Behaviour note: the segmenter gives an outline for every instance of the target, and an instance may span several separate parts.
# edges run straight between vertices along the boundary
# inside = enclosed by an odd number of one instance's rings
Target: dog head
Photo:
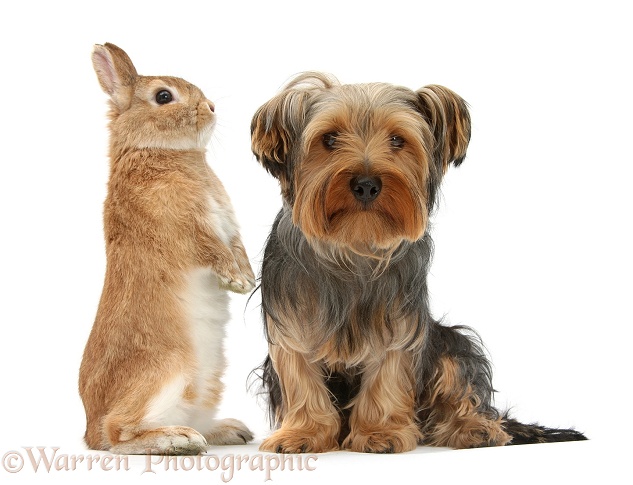
[[[305,73],[294,79],[276,96],[259,108],[251,123],[252,149],[259,162],[280,181],[284,201],[292,211],[292,219],[309,241],[331,244],[362,254],[395,249],[404,241],[415,241],[424,235],[442,177],[450,164],[459,165],[464,159],[470,136],[470,118],[465,101],[449,89],[436,85],[426,86],[416,91],[384,83],[341,85],[335,78],[319,73]]]

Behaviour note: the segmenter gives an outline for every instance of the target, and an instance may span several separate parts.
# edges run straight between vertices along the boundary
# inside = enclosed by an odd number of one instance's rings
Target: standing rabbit
[[[224,327],[229,318],[227,290],[247,294],[254,286],[255,279],[241,239],[230,201],[225,189],[205,161],[205,150],[215,123],[214,106],[196,86],[176,77],[140,76],[124,50],[108,43],[95,47],[91,58],[101,86],[110,97],[110,176],[104,208],[104,224],[107,264],[104,286],[95,321],[85,349],[79,377],[79,388],[87,416],[86,443],[90,448],[124,454],[198,454],[209,445],[242,444],[252,440],[252,434],[242,422],[232,419],[214,420],[223,388],[222,378],[225,367],[223,351]]]

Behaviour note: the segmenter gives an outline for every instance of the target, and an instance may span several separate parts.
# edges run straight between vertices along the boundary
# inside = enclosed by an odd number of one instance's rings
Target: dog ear
[[[304,125],[307,110],[306,103],[307,92],[295,90],[285,90],[259,108],[253,117],[251,124],[251,138],[252,150],[257,159],[271,175],[283,181],[290,176],[288,158],[293,147],[297,145]]]
[[[438,85],[430,85],[419,89],[417,93],[420,103],[421,112],[429,124],[435,140],[434,158],[444,173],[451,162],[457,167],[464,160],[471,133],[471,122],[467,103],[459,96],[449,89]]]
[[[329,75],[317,72],[306,72],[298,76],[288,83],[281,92],[258,109],[251,122],[251,136],[252,150],[257,159],[266,169],[270,173],[284,184],[290,183],[292,168],[291,164],[292,150],[299,147],[299,142],[306,124],[313,96],[318,92],[330,88],[339,83],[336,79]]]

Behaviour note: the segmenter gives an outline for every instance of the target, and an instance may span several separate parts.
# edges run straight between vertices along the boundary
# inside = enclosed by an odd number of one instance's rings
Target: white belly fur
[[[197,374],[195,384],[196,389],[201,390],[212,375],[222,374],[225,366],[225,361],[223,349],[223,342],[225,335],[225,326],[230,319],[229,306],[229,296],[226,290],[220,289],[218,279],[210,268],[198,268],[190,272],[188,279],[188,289],[183,299],[187,312],[193,349],[197,364]]]
[[[208,422],[212,420],[215,410],[204,409],[202,404],[207,398],[207,384],[211,377],[223,375],[225,364],[223,345],[226,323],[230,320],[229,305],[229,296],[226,290],[220,289],[217,277],[210,267],[199,267],[188,271],[185,277],[185,289],[179,298],[184,307],[196,367],[193,375],[177,375],[167,382],[155,397],[150,401],[143,423],[149,427],[154,427],[174,425],[191,426],[202,432],[199,428],[200,421]],[[209,207],[208,220],[213,232],[228,246],[238,229],[231,206],[219,204],[210,193],[208,199]],[[184,389],[189,384],[193,385],[195,396],[194,401],[184,399]]]
[[[209,211],[208,220],[215,233],[225,245],[229,246],[233,238],[238,231],[237,224],[231,206],[219,204],[211,194],[208,198],[209,206]]]
[[[185,308],[192,349],[196,364],[194,375],[179,374],[166,383],[161,390],[151,401],[143,421],[146,426],[153,427],[176,425],[191,426],[198,423],[202,410],[209,421],[213,418],[214,410],[204,410],[202,404],[207,398],[207,383],[213,375],[223,375],[225,364],[223,345],[225,326],[229,319],[229,297],[226,291],[219,288],[218,280],[210,268],[196,268],[187,275],[186,289],[180,299]],[[192,384],[195,391],[195,400],[184,400],[184,390],[188,383]]]

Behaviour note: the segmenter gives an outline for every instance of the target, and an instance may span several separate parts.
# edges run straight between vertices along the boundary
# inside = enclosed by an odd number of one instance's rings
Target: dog
[[[467,103],[452,90],[433,84],[416,91],[384,83],[342,85],[334,76],[309,71],[298,76],[256,111],[251,123],[252,149],[257,160],[280,184],[283,202],[265,246],[260,285],[265,332],[270,347],[259,374],[276,431],[262,442],[260,450],[280,453],[321,452],[342,449],[358,452],[389,453],[410,451],[419,445],[462,448],[587,439],[581,432],[519,423],[492,405],[491,366],[477,333],[466,327],[447,326],[431,317],[426,279],[434,247],[428,228],[442,179],[449,166],[464,162],[472,128]]]

